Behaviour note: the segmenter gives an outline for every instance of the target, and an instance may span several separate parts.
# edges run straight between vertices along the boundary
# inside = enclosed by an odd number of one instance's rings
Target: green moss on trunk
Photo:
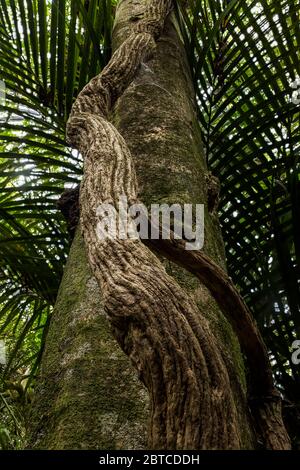
[[[135,161],[140,191],[140,198],[148,207],[152,203],[205,203],[205,238],[204,251],[226,270],[224,246],[217,214],[209,214],[207,207],[207,186],[205,178],[208,172],[206,165],[200,131],[196,115],[195,96],[184,49],[177,32],[175,17],[172,15],[166,26],[164,35],[159,39],[154,57],[146,65],[142,65],[140,72],[119,101],[114,111],[114,121],[129,146]],[[246,399],[246,383],[244,363],[237,338],[228,322],[223,315],[209,292],[191,275],[166,260],[165,265],[167,270],[183,287],[194,295],[202,311],[206,312],[214,333],[219,340],[230,378],[233,393],[239,413],[243,448],[254,448],[254,437]],[[114,34],[115,48],[130,32],[131,18],[139,13],[140,7],[136,2],[124,1],[119,6]]]
[[[28,447],[38,449],[98,449],[143,448],[146,443],[146,413],[148,399],[145,389],[138,381],[128,359],[120,349],[113,337],[102,307],[101,292],[89,268],[81,236],[78,230],[68,259],[48,335],[42,363],[42,369],[30,418],[30,433]]]
[[[147,399],[143,386],[139,383],[126,358],[112,338],[108,324],[101,307],[101,295],[88,267],[81,238],[78,233],[71,251],[53,316],[43,359],[42,370],[31,418],[29,447],[54,449],[65,448],[77,449],[82,448],[106,449],[123,448],[142,448],[145,444],[145,421],[147,417]],[[195,109],[194,92],[184,51],[172,19],[168,23],[152,60],[142,66],[138,75],[117,104],[112,119],[130,147],[135,161],[140,189],[140,197],[146,205],[153,203],[207,203],[205,176],[207,172]],[[253,448],[253,435],[247,412],[244,366],[237,340],[231,328],[207,290],[190,275],[166,261],[166,268],[196,299],[208,316],[213,330],[220,342],[228,369],[235,400],[238,407],[243,446],[247,448]],[[132,19],[143,9],[144,1],[123,0],[118,6],[113,37],[114,49],[130,34]],[[224,250],[218,219],[205,211],[205,251],[225,268]]]

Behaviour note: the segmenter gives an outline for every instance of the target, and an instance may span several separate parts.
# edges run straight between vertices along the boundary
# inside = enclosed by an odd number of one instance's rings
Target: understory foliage
[[[227,253],[228,269],[256,318],[270,353],[276,383],[284,396],[290,432],[296,446],[299,433],[300,366],[294,365],[291,360],[293,340],[300,339],[300,211],[299,155],[300,133],[299,119],[300,83],[298,96],[293,84],[300,75],[300,0],[192,0],[176,2],[175,10],[190,64],[197,98],[198,114],[208,166],[221,182],[220,216]],[[108,0],[0,0],[0,79],[6,92],[0,101],[0,338],[5,340],[7,348],[7,364],[0,369],[0,448],[21,448],[24,431],[23,418],[33,390],[34,381],[70,242],[64,220],[57,206],[57,200],[64,189],[76,186],[81,179],[82,167],[81,157],[67,146],[65,140],[65,125],[74,99],[85,84],[105,66],[111,55],[111,33],[116,2]]]

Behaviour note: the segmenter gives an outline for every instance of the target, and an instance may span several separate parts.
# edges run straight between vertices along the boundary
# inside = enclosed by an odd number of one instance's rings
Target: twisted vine
[[[99,239],[97,235],[97,208],[104,203],[113,204],[117,211],[120,196],[126,195],[129,203],[137,203],[137,180],[131,155],[125,141],[108,119],[109,111],[135,76],[142,61],[146,61],[155,52],[155,42],[162,33],[165,20],[172,8],[172,0],[153,0],[148,2],[143,17],[134,26],[131,35],[118,49],[105,69],[85,86],[74,103],[67,127],[67,140],[84,155],[84,175],[80,192],[80,213],[81,225],[90,264],[103,292],[104,304],[117,339],[122,348],[131,359],[150,394],[151,412],[149,431],[149,448],[182,449],[240,449],[241,443],[237,410],[231,393],[230,382],[219,344],[211,331],[207,320],[195,303],[166,272],[156,256],[139,240]],[[280,399],[275,393],[266,350],[256,327],[243,302],[223,271],[203,254],[187,252],[181,242],[175,239],[154,241],[151,247],[193,272],[208,287],[224,312],[234,326],[249,363],[255,400],[252,410],[268,449],[283,449],[289,447],[289,440],[281,419]],[[255,380],[255,366],[260,361],[258,380]]]

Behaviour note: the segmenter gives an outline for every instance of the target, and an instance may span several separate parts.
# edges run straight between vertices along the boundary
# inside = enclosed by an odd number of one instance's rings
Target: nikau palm
[[[201,139],[195,95],[186,55],[179,32],[180,15],[174,13],[171,0],[143,0],[133,3],[126,0],[118,3],[112,38],[114,52],[107,66],[84,87],[73,104],[66,127],[67,142],[81,153],[84,161],[84,172],[80,190],[80,222],[71,249],[46,339],[39,377],[28,423],[28,448],[68,448],[247,449],[290,449],[290,440],[282,420],[281,397],[275,387],[267,350],[250,312],[227,274],[223,245],[217,213],[218,181],[207,169]],[[118,200],[125,195],[130,203],[205,203],[205,244],[202,252],[185,251],[185,241],[163,240],[98,239],[97,234],[98,206],[108,202],[118,209]],[[224,32],[228,14],[233,5],[229,4],[221,23]],[[40,68],[46,84],[45,62]],[[147,421],[148,437],[147,444],[144,437]],[[70,109],[70,94],[64,106]],[[120,352],[115,339],[129,359]],[[222,76],[219,62],[218,79]],[[135,380],[137,375],[144,385]]]

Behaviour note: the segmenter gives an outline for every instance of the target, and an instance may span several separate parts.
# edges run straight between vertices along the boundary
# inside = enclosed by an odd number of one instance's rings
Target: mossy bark
[[[159,40],[153,59],[143,66],[135,79],[125,92],[115,108],[113,119],[129,147],[134,158],[142,200],[147,205],[154,203],[205,203],[205,238],[204,251],[226,270],[226,264],[223,241],[217,214],[208,212],[207,197],[207,177],[209,173],[207,169],[196,112],[195,96],[185,52],[177,30],[174,15],[167,22],[164,34]],[[207,289],[192,276],[167,261],[166,266],[168,272],[187,290],[194,296],[202,311],[206,312],[213,331],[223,344],[223,354],[230,376],[232,389],[239,412],[242,446],[246,448],[254,448],[255,440],[246,402],[246,384],[244,364],[237,338]],[[114,31],[114,49],[131,33],[131,27],[142,12],[142,2],[127,0],[119,3]]]
[[[77,230],[63,277],[48,335],[42,362],[42,367],[29,422],[29,437],[28,448],[41,449],[99,449],[144,448],[146,441],[146,413],[148,398],[145,390],[136,377],[135,373],[128,360],[113,338],[102,307],[101,292],[88,264],[80,231]]]
[[[126,356],[121,352],[113,339],[101,306],[101,294],[88,267],[81,236],[77,233],[69,258],[50,327],[42,363],[42,370],[31,415],[29,448],[66,449],[93,448],[97,449],[132,448],[141,448],[145,446],[145,423],[147,419],[147,398],[143,386],[138,382]],[[143,66],[114,109],[112,120],[128,144],[134,158],[141,193],[139,197],[147,205],[154,203],[205,203],[207,208],[207,172],[195,110],[194,92],[184,51],[173,17],[167,23],[164,34],[159,40],[153,59]],[[214,333],[223,345],[222,353],[229,373],[233,394],[237,408],[243,448],[254,448],[254,436],[247,409],[244,365],[236,336],[208,291],[189,274],[166,261],[166,269],[196,300],[207,315]],[[114,48],[124,41],[141,12],[142,2],[124,0],[119,2],[113,35]],[[220,228],[216,214],[211,214],[205,211],[205,252],[225,268],[225,258]]]

